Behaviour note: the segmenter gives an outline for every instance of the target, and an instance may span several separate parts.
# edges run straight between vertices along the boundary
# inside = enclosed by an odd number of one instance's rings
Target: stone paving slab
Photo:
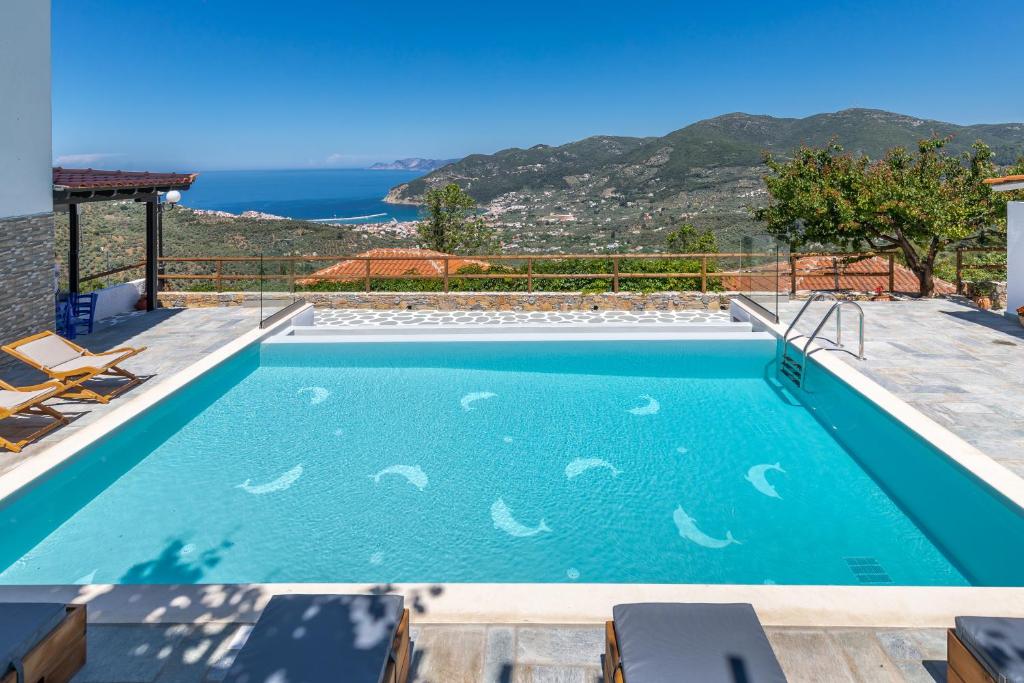
[[[603,652],[603,626],[473,625],[418,625],[411,629],[414,648],[409,681],[415,683],[594,683],[601,681],[601,656]],[[767,628],[769,639],[791,683],[937,683],[945,680],[945,641],[942,629],[914,630]],[[90,625],[88,635],[88,664],[73,680],[78,683],[211,683],[220,679],[236,651],[238,626],[220,624],[190,625]]]
[[[865,314],[865,362],[843,353],[834,354],[1020,476],[1024,476],[1024,367],[1024,327],[996,312],[983,311],[957,299],[933,299],[898,302],[860,302]],[[814,303],[798,324],[797,330],[808,334],[827,309],[827,302]],[[855,315],[844,313],[844,340],[849,348],[856,341]],[[780,307],[780,318],[787,324],[794,318],[803,302],[790,302]],[[825,332],[831,338],[835,329],[831,322]]]

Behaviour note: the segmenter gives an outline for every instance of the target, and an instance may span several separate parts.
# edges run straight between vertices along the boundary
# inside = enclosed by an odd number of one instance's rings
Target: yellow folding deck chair
[[[43,404],[43,402],[60,394],[67,388],[59,382],[52,381],[30,386],[17,387],[0,380],[0,421],[19,415],[30,416],[40,414],[54,419],[20,440],[12,441],[0,436],[0,446],[15,453],[20,452],[25,445],[67,422],[67,417],[56,410]]]
[[[2,346],[2,350],[46,374],[51,378],[75,386],[62,393],[63,397],[90,399],[104,403],[142,381],[138,376],[118,367],[119,363],[145,350],[145,346],[138,348],[124,347],[100,353],[94,353],[50,331],[46,331]],[[103,375],[120,377],[129,380],[106,394],[101,394],[85,387],[83,383]]]

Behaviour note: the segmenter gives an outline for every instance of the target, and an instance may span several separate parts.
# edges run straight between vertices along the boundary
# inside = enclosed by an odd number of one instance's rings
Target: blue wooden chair
[[[81,332],[81,327],[85,327],[85,333],[90,334],[93,332],[96,305],[98,296],[96,292],[86,294],[82,294],[70,293],[69,300],[71,312],[71,326],[74,330],[73,335]]]
[[[72,322],[71,305],[66,301],[57,301],[55,309],[55,326],[57,334],[66,338],[71,339],[75,339],[75,330]]]

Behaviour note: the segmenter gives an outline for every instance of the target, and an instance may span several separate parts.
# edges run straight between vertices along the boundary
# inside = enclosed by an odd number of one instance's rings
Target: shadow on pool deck
[[[943,314],[962,321],[973,323],[1010,336],[1024,342],[1024,328],[1017,322],[999,314],[983,310],[940,311]]]
[[[97,322],[93,334],[79,334],[72,342],[95,353],[99,353],[123,346],[130,340],[155,328],[181,313],[184,309],[160,309],[154,312],[129,314]],[[43,374],[23,363],[16,363],[3,370],[4,378],[14,383],[28,384],[43,381],[48,378]]]

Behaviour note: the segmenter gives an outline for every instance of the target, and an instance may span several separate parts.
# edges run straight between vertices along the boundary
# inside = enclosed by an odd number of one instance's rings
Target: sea
[[[181,204],[195,209],[216,210],[237,214],[251,210],[290,218],[337,224],[344,223],[375,223],[416,220],[419,216],[419,206],[386,204],[383,200],[390,188],[418,177],[423,173],[410,171],[351,169],[316,169],[312,170],[274,170],[210,171],[201,173],[189,191],[182,193]]]

